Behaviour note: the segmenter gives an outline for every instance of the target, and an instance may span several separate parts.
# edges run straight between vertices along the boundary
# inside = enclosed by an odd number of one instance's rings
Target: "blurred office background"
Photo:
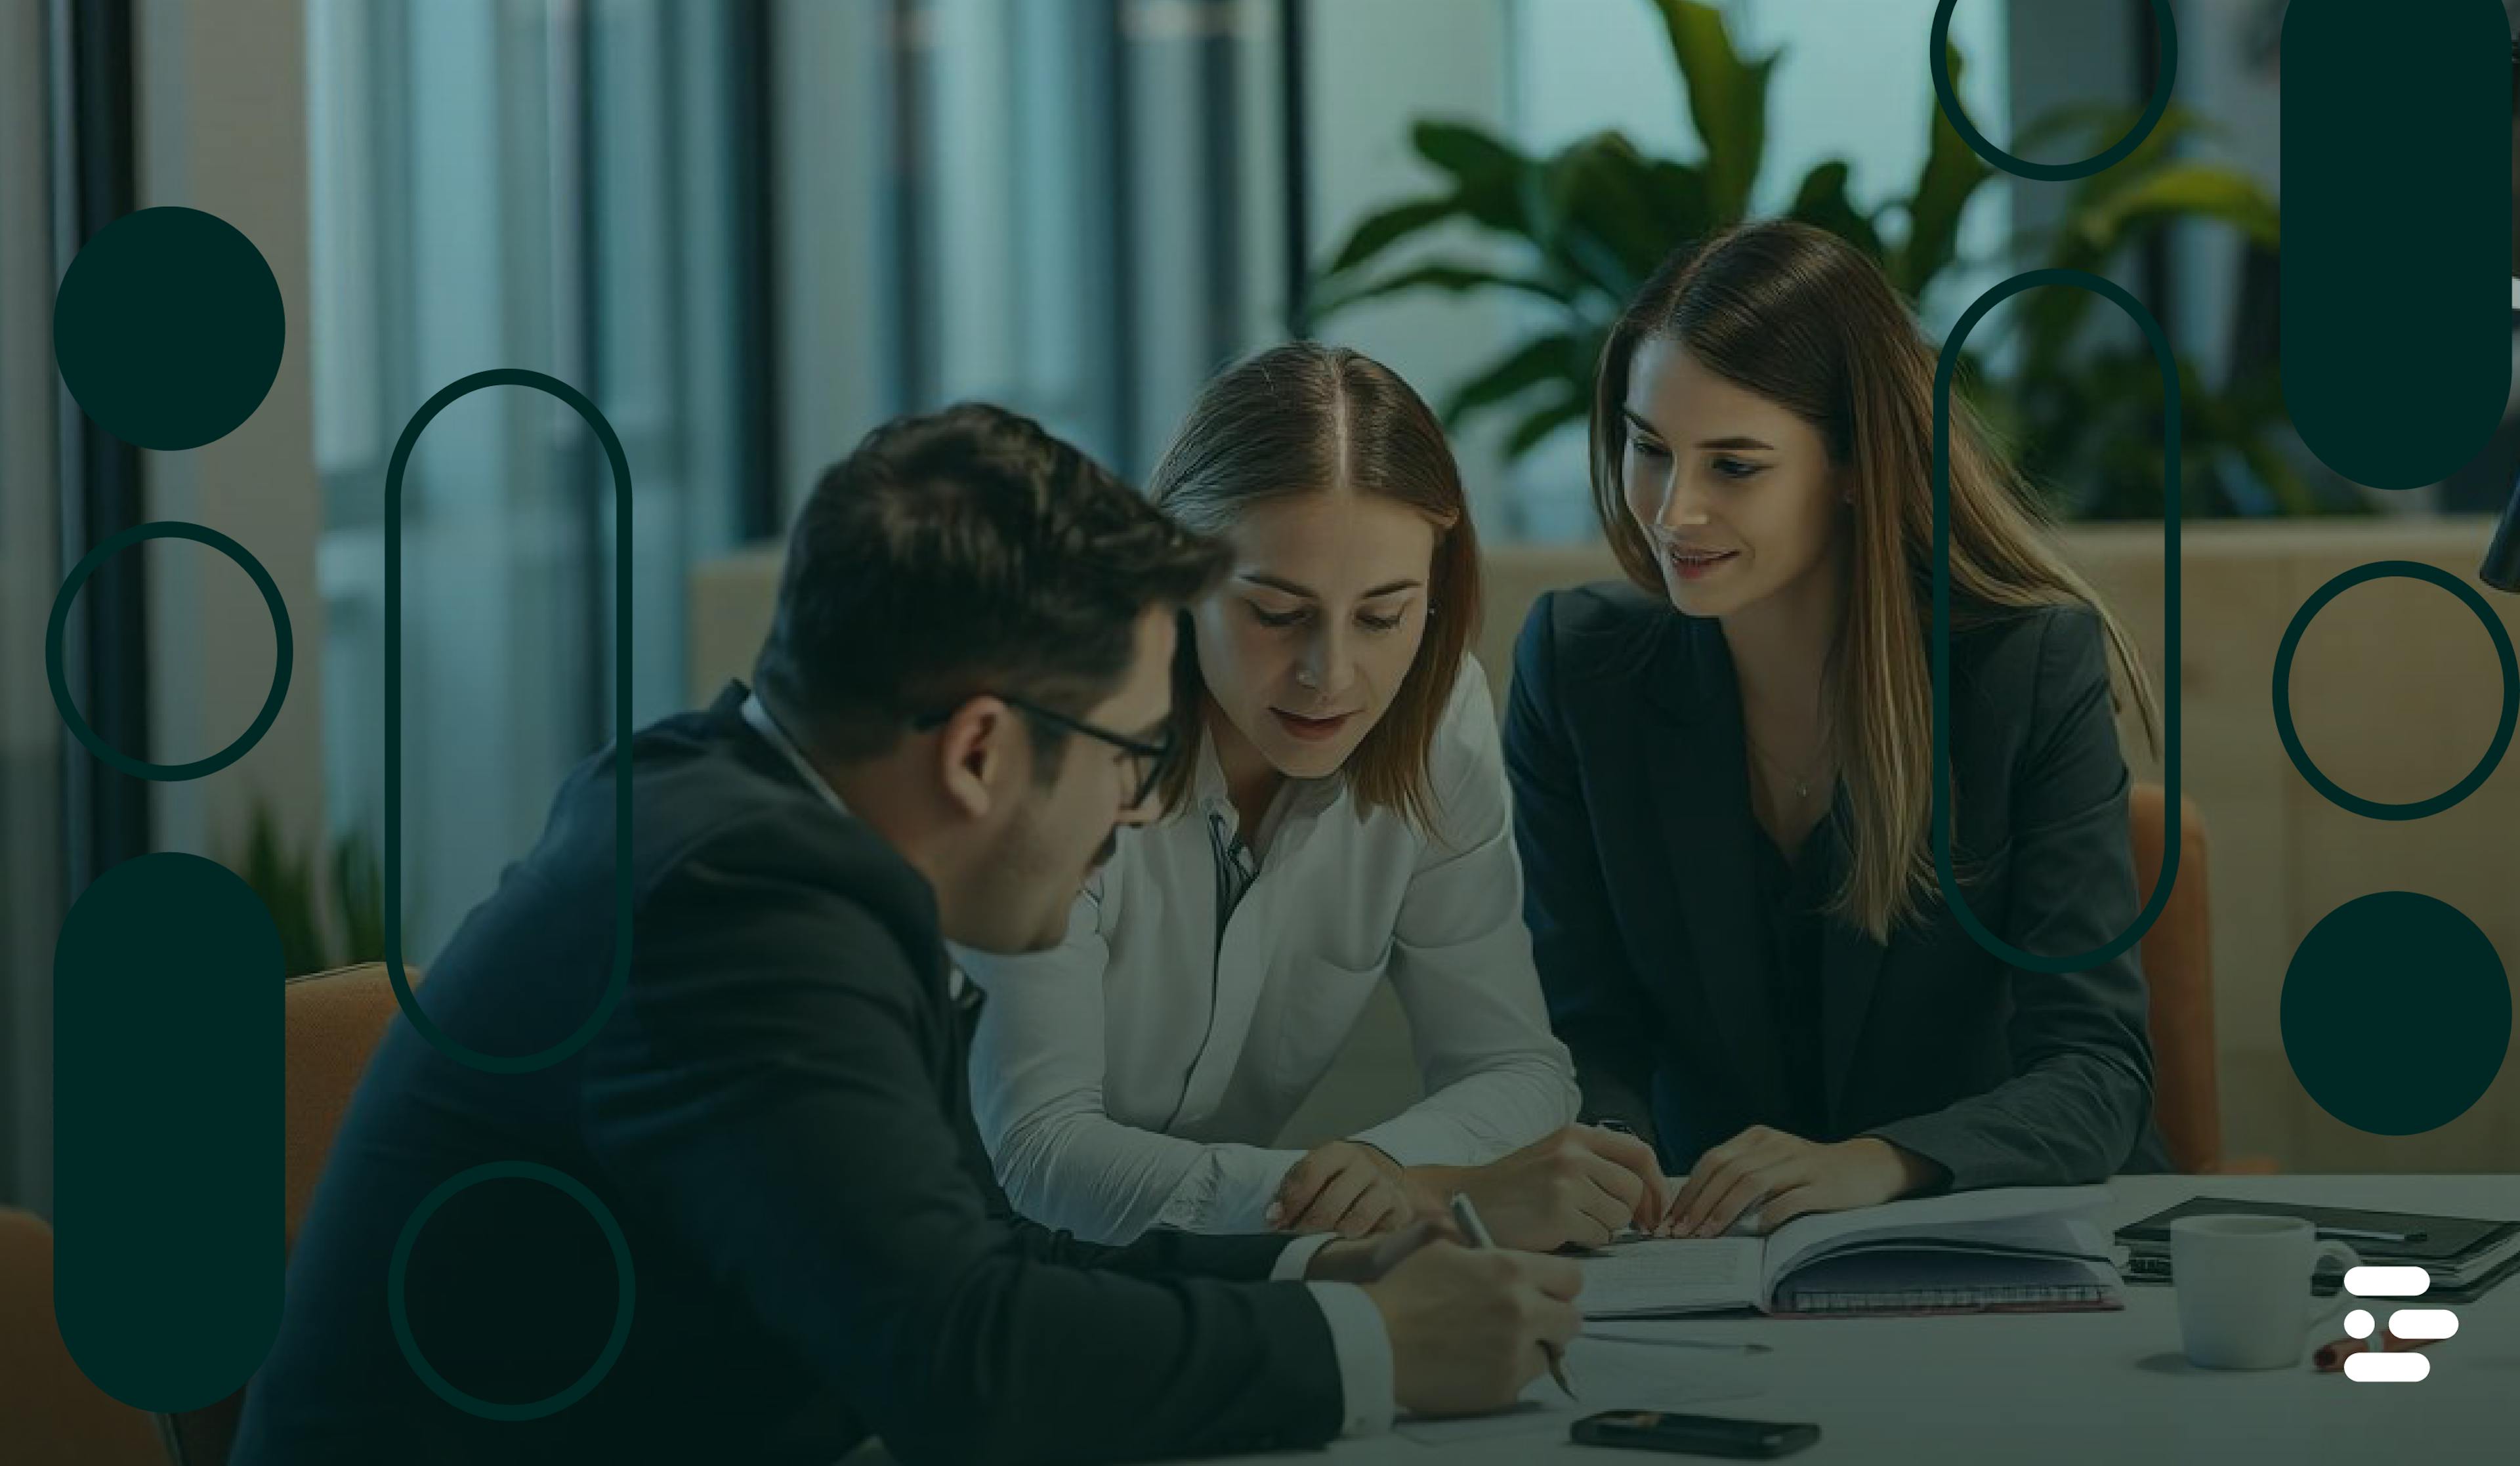
[[[303,866],[308,960],[338,958],[367,922],[384,802],[384,470],[405,423],[431,392],[485,367],[533,367],[587,391],[619,433],[634,472],[631,603],[610,596],[621,545],[604,455],[566,407],[522,388],[478,392],[441,415],[415,449],[402,502],[401,879],[406,959],[423,966],[538,831],[558,777],[613,734],[615,625],[629,629],[632,721],[682,708],[708,674],[695,649],[694,573],[778,534],[818,471],[884,417],[975,396],[1028,411],[1138,478],[1207,373],[1298,322],[1308,278],[1369,217],[1444,185],[1410,138],[1421,118],[1468,123],[1538,157],[1614,128],[1645,155],[1694,159],[1708,149],[1652,0],[30,0],[0,10],[0,600],[10,633],[0,647],[0,992],[10,1084],[0,1098],[0,1197],[44,1206],[49,948],[63,910],[101,871],[147,849],[194,850],[280,880]],[[70,746],[44,693],[39,629],[67,565],[127,522],[194,517],[244,541],[286,592],[297,646],[288,709],[254,753],[210,779],[142,786]],[[237,434],[188,454],[132,453],[82,427],[48,361],[49,293],[78,242],[120,211],[162,202],[209,208],[252,237],[283,285],[291,349],[269,401]],[[1741,56],[1776,55],[1752,211],[1787,211],[1816,166],[1842,158],[1845,199],[1896,242],[1934,136],[1925,39],[1934,0],[1730,0],[1716,8]],[[197,545],[158,542],[85,596],[66,644],[73,693],[108,738],[178,763],[224,745],[251,718],[274,668],[269,621],[242,573]],[[1969,113],[1999,143],[2030,119],[2139,107],[2162,46],[2147,0],[1962,0],[1951,24]],[[2205,385],[2236,381],[2271,361],[2272,252],[2245,224],[2246,200],[2136,225],[2096,267],[2149,304]],[[2176,100],[2202,122],[2167,151],[2272,197],[2277,176],[2277,0],[2182,0]],[[1551,320],[1550,301],[1481,290],[1406,292],[1303,324],[1383,359],[1442,403]],[[1508,447],[1530,412],[1486,411],[1464,422],[1458,443],[1489,543],[1569,564],[1592,537],[1579,423]],[[2277,424],[2213,465],[2222,516],[2419,522],[2484,506],[2472,484],[2383,496],[2333,481]],[[2052,256],[2075,188],[1993,174],[1958,215],[1955,257],[1917,303],[1938,337],[1986,287]],[[2309,1145],[2290,1091],[2233,1122],[2236,1147],[2303,1166],[2349,1158]],[[1515,242],[1457,220],[1386,255],[1514,266]],[[2520,1121],[2421,1156],[2429,1170],[2514,1165]],[[2267,1019],[2228,1084],[2287,1084]],[[2007,304],[1971,343],[1998,366],[2016,359]],[[2133,328],[2098,319],[2077,352],[2124,347]],[[2095,152],[2105,133],[2022,150],[2047,160]],[[2191,766],[2187,791],[2214,812],[2217,787]],[[2266,778],[2293,779],[2269,738]],[[2353,1152],[2362,1170],[2408,1157]]]

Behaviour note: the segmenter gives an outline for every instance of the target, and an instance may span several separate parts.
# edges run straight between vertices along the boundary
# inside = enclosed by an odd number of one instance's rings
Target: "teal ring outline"
[[[1957,134],[1983,161],[2017,176],[2038,181],[2063,181],[2092,176],[2121,161],[2148,137],[2168,108],[2175,84],[2178,57],[2178,31],[2169,0],[2150,0],[2159,26],[2161,57],[2146,110],[2127,135],[2109,149],[2090,158],[2068,163],[2039,163],[2020,158],[1992,144],[1969,120],[1952,83],[1948,62],[1948,33],[1956,0],[1940,0],[1931,25],[1929,43],[1929,67],[1939,107]]]
[[[2294,767],[2313,787],[2331,802],[2352,813],[2375,820],[2404,821],[2425,818],[2455,806],[2489,779],[2503,757],[2520,723],[2520,657],[2496,612],[2476,591],[2455,575],[2425,562],[2380,559],[2343,571],[2311,595],[2293,616],[2275,654],[2272,676],[2273,710],[2278,736]],[[2298,643],[2318,611],[2346,590],[2362,583],[2387,578],[2413,578],[2448,589],[2479,617],[2496,647],[2503,680],[2498,728],[2486,753],[2470,774],[2447,791],[2423,800],[2395,804],[2373,801],[2348,792],[2319,771],[2300,742],[2289,704],[2289,678]]]
[[[44,646],[47,683],[58,713],[75,739],[98,759],[131,777],[159,781],[182,781],[223,771],[255,746],[273,725],[285,702],[293,668],[293,639],[284,598],[266,568],[235,540],[203,525],[186,520],[151,521],[116,533],[89,552],[72,569],[58,593],[48,620]],[[62,651],[68,614],[77,595],[104,561],[126,547],[158,539],[179,539],[199,543],[220,552],[240,566],[260,592],[272,618],[277,645],[272,685],[258,715],[234,741],[204,758],[179,765],[158,764],[134,758],[106,744],[80,713],[68,686]]]
[[[2140,302],[2109,280],[2072,269],[2042,268],[2015,275],[1980,294],[1960,317],[1940,353],[1933,395],[1932,820],[1932,840],[1941,894],[1961,926],[1981,948],[2019,969],[2050,973],[2083,972],[2133,948],[2156,921],[2174,890],[2182,840],[2181,726],[2181,399],[2174,354],[2161,326]],[[2125,933],[2091,952],[2060,956],[2039,955],[2014,947],[1988,929],[1969,908],[1958,887],[1952,860],[1948,755],[1950,609],[1949,481],[1950,393],[1959,354],[1972,329],[1995,305],[2026,289],[2049,284],[2086,289],[2109,299],[2134,318],[2153,349],[2164,386],[2164,463],[2165,644],[2168,668],[2163,680],[2167,749],[2165,794],[2168,817],[2162,863],[2151,898]]]
[[[439,1051],[471,1067],[490,1073],[529,1073],[560,1062],[585,1046],[608,1017],[624,992],[632,955],[633,903],[630,694],[632,672],[632,484],[625,454],[613,427],[590,400],[568,384],[535,370],[490,369],[459,378],[429,398],[403,428],[389,463],[383,506],[384,553],[385,737],[383,861],[385,955],[388,978],[401,1010],[417,1031]],[[570,406],[597,435],[609,461],[615,492],[616,527],[614,618],[614,777],[616,798],[614,962],[608,984],[591,1014],[577,1030],[543,1050],[516,1056],[489,1054],[464,1044],[441,1030],[414,999],[404,966],[400,911],[401,712],[401,498],[407,464],[421,432],[443,410],[471,392],[497,385],[521,385],[541,390]]]
[[[389,1260],[386,1288],[389,1317],[398,1348],[421,1381],[445,1401],[480,1418],[511,1422],[540,1419],[568,1407],[594,1389],[614,1365],[627,1340],[635,1306],[635,1271],[624,1234],[612,1214],[582,1182],[553,1168],[524,1160],[477,1164],[441,1182],[420,1202],[402,1227]],[[475,1184],[504,1177],[543,1181],[572,1198],[593,1217],[609,1244],[616,1269],[617,1295],[614,1324],[597,1359],[575,1382],[544,1399],[515,1404],[484,1400],[453,1386],[424,1357],[410,1329],[406,1302],[407,1263],[423,1224],[450,1198]]]

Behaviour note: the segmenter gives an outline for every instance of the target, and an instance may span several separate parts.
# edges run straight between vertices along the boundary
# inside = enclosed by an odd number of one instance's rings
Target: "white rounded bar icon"
[[[2419,1382],[2428,1376],[2428,1356],[2424,1354],[2408,1351],[2392,1353],[2359,1352],[2345,1357],[2344,1368],[2349,1377],[2358,1382]]]
[[[2429,1288],[2429,1273],[2422,1266],[2364,1266],[2350,1268],[2345,1274],[2344,1285],[2347,1291],[2356,1297],[2414,1297],[2423,1295]]]
[[[2442,1340],[2452,1338],[2457,1330],[2457,1316],[2449,1310],[2398,1310],[2389,1314],[2388,1331],[2397,1338],[2408,1340]]]

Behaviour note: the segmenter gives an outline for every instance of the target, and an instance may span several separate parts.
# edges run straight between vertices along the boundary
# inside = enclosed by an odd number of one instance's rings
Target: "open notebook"
[[[2104,1186],[1998,1189],[1895,1202],[1850,1212],[1797,1218],[1765,1237],[1649,1238],[1613,1243],[1583,1258],[1582,1311],[1587,1319],[1641,1318],[1747,1308],[1778,1314],[2075,1310],[2118,1308],[2118,1274],[2091,1214],[2109,1200]]]

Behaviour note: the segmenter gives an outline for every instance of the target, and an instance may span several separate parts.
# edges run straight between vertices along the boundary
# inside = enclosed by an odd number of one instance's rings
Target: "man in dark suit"
[[[1154,1235],[1127,1249],[1094,1248],[1008,1217],[968,1115],[964,1057],[969,1004],[941,942],[1012,952],[1048,946],[1119,824],[1144,821],[1174,718],[1169,675],[1177,611],[1222,573],[1222,549],[1172,524],[1070,447],[1003,411],[970,406],[881,427],[823,479],[796,523],[757,684],[632,734],[626,795],[611,748],[580,765],[557,794],[543,839],[470,915],[418,991],[426,1016],[481,1067],[397,1018],[352,1103],[292,1261],[281,1338],[248,1392],[238,1462],[831,1461],[874,1433],[904,1462],[1078,1461],[1313,1444],[1385,1423],[1395,1406],[1445,1412],[1504,1406],[1576,1329],[1574,1267],[1562,1260],[1468,1251],[1420,1228],[1382,1241]]]

